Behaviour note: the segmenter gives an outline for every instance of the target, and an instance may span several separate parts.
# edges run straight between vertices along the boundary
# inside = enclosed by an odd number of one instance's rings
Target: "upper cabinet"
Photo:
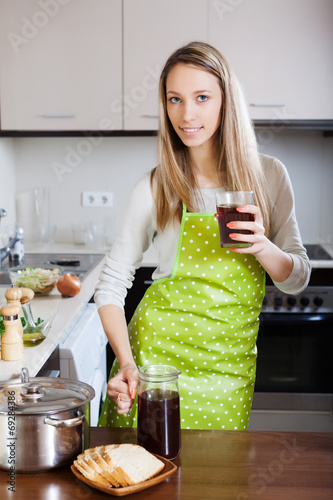
[[[85,130],[122,129],[122,113],[117,104],[117,100],[122,99],[122,0],[14,0],[2,0],[0,8],[1,48],[0,82],[1,98],[1,130],[18,130],[22,131],[41,130]]]
[[[168,56],[179,47],[193,40],[207,41],[208,29],[208,0],[124,0],[124,108],[124,130],[156,130],[158,126],[158,83],[161,70]]]
[[[333,58],[332,54],[333,40],[332,22],[333,18],[333,0],[262,0],[230,1],[209,0],[209,42],[220,50],[231,64],[242,85],[250,111],[251,117],[256,120],[333,120]]]
[[[60,0],[0,0],[0,81],[1,129],[5,131],[121,131],[158,130],[158,84],[161,68],[173,50],[192,40],[207,41],[216,47],[227,57],[242,85],[253,120],[275,120],[284,122],[296,120],[333,120],[333,28],[333,0]]]

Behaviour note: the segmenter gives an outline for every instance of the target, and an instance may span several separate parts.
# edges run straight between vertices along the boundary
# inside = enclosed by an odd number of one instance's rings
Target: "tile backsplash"
[[[33,218],[32,192],[35,187],[50,187],[50,222],[57,226],[55,240],[61,242],[72,242],[72,223],[105,219],[109,228],[109,241],[112,241],[130,190],[136,181],[156,164],[156,146],[157,142],[155,137],[83,137],[31,138],[0,138],[0,167],[1,171],[0,198],[0,206],[13,215],[13,196],[16,194],[18,216],[25,218],[27,237],[32,230],[28,220]],[[307,243],[333,243],[333,197],[331,192],[333,187],[333,137],[324,137],[320,131],[296,131],[284,129],[262,129],[257,131],[260,150],[264,153],[275,156],[281,160],[287,168],[294,188],[297,216],[303,241]],[[82,191],[113,191],[113,208],[82,208],[81,197]]]

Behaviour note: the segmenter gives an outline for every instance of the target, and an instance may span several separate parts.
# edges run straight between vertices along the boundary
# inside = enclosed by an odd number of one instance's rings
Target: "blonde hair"
[[[158,140],[158,151],[159,159],[158,166],[152,171],[151,180],[157,211],[157,226],[161,231],[171,222],[180,221],[182,216],[182,208],[183,202],[189,211],[197,212],[197,201],[194,193],[197,186],[192,170],[187,148],[182,142],[174,130],[167,113],[166,84],[167,77],[171,69],[179,63],[191,64],[216,76],[220,83],[222,95],[222,103],[221,124],[217,135],[219,160],[218,165],[218,172],[221,183],[227,190],[252,190],[254,194],[254,203],[260,207],[266,232],[269,232],[271,214],[265,179],[257,147],[255,135],[240,86],[237,79],[223,55],[216,49],[210,45],[202,42],[192,42],[177,50],[169,57],[161,73],[159,87],[159,110],[160,118]]]

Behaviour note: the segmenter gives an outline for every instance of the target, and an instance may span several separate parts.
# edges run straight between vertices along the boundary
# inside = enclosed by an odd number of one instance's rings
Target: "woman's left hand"
[[[257,255],[264,251],[268,241],[267,237],[265,235],[265,229],[263,225],[263,221],[259,207],[254,205],[246,205],[236,208],[241,213],[249,213],[254,215],[254,222],[234,221],[226,224],[229,229],[246,230],[250,230],[253,234],[230,233],[229,237],[236,243],[246,242],[251,244],[251,247],[241,248],[231,248],[234,252],[241,253],[247,253]]]
[[[232,233],[228,235],[235,243],[242,242],[250,243],[251,247],[241,248],[231,248],[235,253],[246,254],[254,254],[259,262],[274,281],[281,282],[285,281],[291,274],[293,267],[293,259],[288,253],[284,252],[279,248],[265,236],[265,229],[263,226],[263,221],[259,207],[252,205],[245,205],[241,207],[237,207],[237,210],[242,213],[251,213],[254,217],[254,221],[250,222],[237,221],[231,222],[227,224],[228,228],[252,231],[253,234],[246,234]]]

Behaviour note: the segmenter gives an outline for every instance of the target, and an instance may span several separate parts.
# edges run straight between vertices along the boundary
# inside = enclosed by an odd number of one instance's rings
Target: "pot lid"
[[[6,414],[11,411],[15,414],[53,414],[58,412],[67,411],[82,406],[93,399],[95,395],[94,389],[86,383],[74,380],[46,377],[41,377],[29,378],[27,369],[23,367],[22,372],[21,379],[16,379],[0,384],[0,414]]]

